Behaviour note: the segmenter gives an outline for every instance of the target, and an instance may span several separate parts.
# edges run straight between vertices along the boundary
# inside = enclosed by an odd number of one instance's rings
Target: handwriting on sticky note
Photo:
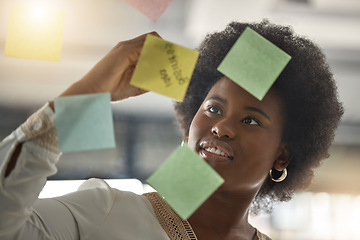
[[[173,98],[179,101],[182,101],[185,95],[188,86],[199,54],[197,51],[169,42],[152,35],[148,35],[145,42],[130,83],[135,86]]]
[[[172,1],[173,0],[124,0],[127,2],[132,6],[138,10],[151,20],[155,23],[159,18],[165,11]]]
[[[249,27],[248,26],[238,39],[220,64],[218,70],[228,77],[258,99],[261,100],[265,95],[277,78],[291,59],[289,55],[276,46]]]
[[[29,59],[52,61],[60,61],[65,16],[65,12],[63,10],[44,8],[38,6],[16,5],[11,6],[5,50],[5,56],[15,57]]]
[[[171,79],[167,73],[166,69],[161,69],[160,72],[160,76],[163,81],[164,81],[165,87],[170,87],[171,85]]]
[[[56,126],[58,138],[59,150],[62,152],[69,152],[100,149],[111,148],[115,148],[115,142],[112,112],[110,102],[110,93],[103,93],[101,94],[90,94],[71,96],[56,98],[54,102],[56,118]]]
[[[158,192],[180,217],[184,220],[188,219],[196,210],[217,189],[224,181],[219,174],[215,171],[202,159],[192,150],[186,145],[177,148],[167,159],[146,181]]]
[[[172,75],[174,76],[176,81],[177,81],[178,85],[182,85],[190,82],[189,77],[185,77],[182,75],[182,71],[179,66],[178,61],[176,54],[176,52],[172,43],[167,43],[165,44],[165,48],[168,58],[169,62],[171,66]],[[165,86],[166,87],[170,87],[172,83],[171,84],[171,79],[170,74],[168,74],[166,69],[161,69],[160,72],[160,77],[164,80]]]

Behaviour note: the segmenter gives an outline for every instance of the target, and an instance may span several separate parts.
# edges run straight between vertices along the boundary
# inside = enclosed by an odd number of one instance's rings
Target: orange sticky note
[[[5,52],[5,56],[15,57],[29,59],[52,61],[60,61],[64,26],[65,12],[62,10],[47,8],[37,6],[17,5],[11,5],[10,16],[6,41]]]
[[[138,10],[155,23],[164,12],[167,8],[171,2],[173,0],[124,0],[127,2],[132,6]]]
[[[146,39],[139,59],[130,82],[133,85],[149,91],[151,91],[173,98],[178,101],[182,101],[185,95],[192,76],[199,53],[198,51],[181,46],[170,42],[149,34]]]

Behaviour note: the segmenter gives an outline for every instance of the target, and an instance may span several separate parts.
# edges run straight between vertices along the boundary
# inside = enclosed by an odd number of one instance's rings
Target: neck
[[[215,193],[190,217],[189,221],[196,234],[199,239],[252,239],[255,234],[255,230],[248,222],[249,207],[254,196],[249,197],[229,196],[228,194],[220,193]]]

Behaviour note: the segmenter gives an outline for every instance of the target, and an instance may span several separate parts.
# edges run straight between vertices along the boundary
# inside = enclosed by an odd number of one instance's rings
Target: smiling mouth
[[[228,156],[226,153],[215,147],[207,147],[205,148],[201,148],[201,150],[214,154],[218,155],[222,157],[229,158],[227,159],[232,159],[232,157]]]

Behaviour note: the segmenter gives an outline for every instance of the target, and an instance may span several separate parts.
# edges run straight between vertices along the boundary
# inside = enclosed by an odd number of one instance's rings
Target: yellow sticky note
[[[130,83],[135,86],[173,98],[178,101],[183,101],[186,92],[199,54],[198,51],[175,44],[152,35],[147,35],[147,37]]]
[[[11,6],[5,50],[5,56],[15,57],[29,59],[52,61],[60,61],[63,35],[65,12],[62,10],[47,8],[37,6],[13,5]]]

